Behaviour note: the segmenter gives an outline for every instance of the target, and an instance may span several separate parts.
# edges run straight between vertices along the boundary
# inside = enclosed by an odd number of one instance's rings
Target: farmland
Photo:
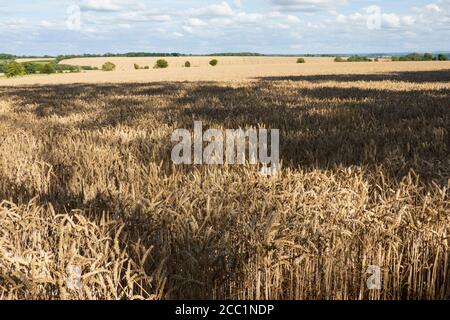
[[[117,66],[115,72],[89,71],[72,74],[54,74],[49,76],[23,77],[7,79],[0,79],[0,85],[32,85],[86,83],[142,83],[168,81],[188,81],[192,82],[203,81],[222,81],[231,82],[254,81],[262,78],[277,77],[286,77],[344,74],[386,74],[398,72],[408,72],[442,70],[450,69],[450,61],[408,62],[389,62],[385,61],[375,62],[345,63],[335,63],[332,58],[305,58],[306,64],[296,64],[296,57],[191,57],[165,58],[169,63],[169,67],[165,69],[152,69],[158,58],[80,58],[64,60],[59,64],[89,66],[101,68],[104,63],[110,61]],[[216,67],[210,67],[209,62],[213,58],[218,59],[219,63]],[[134,63],[142,67],[148,66],[151,70],[135,70]],[[185,61],[189,61],[193,64],[191,68],[183,68]]]
[[[208,67],[211,60],[216,59],[220,61],[220,65],[227,66],[236,66],[249,65],[253,66],[258,65],[282,65],[295,63],[296,59],[295,57],[235,57],[213,56],[188,56],[184,57],[164,57],[172,68],[183,68],[186,61],[190,61],[193,68],[194,67]],[[148,66],[153,67],[159,58],[155,57],[138,57],[134,58],[126,57],[102,57],[100,58],[77,58],[62,60],[61,63],[79,65],[88,65],[95,66],[100,68],[105,62],[109,61],[117,65],[117,71],[131,71],[134,69],[133,64],[136,63],[142,66]],[[308,63],[317,63],[332,62],[334,58],[317,58],[313,57],[308,59]]]
[[[153,58],[100,58],[61,61],[65,64],[101,66],[106,60],[118,64],[117,72],[94,72],[0,79],[0,211],[0,299],[379,299],[450,299],[449,241],[450,227],[450,62],[381,62],[335,63],[329,58],[306,58],[306,64],[295,64],[295,58],[218,58],[218,67],[208,66],[206,58],[167,58],[171,67],[163,70],[133,70],[133,63],[152,66]],[[203,121],[205,127],[218,129],[259,127],[280,129],[283,170],[274,177],[261,176],[256,166],[175,166],[171,161],[171,133],[178,128],[192,128],[194,121]],[[382,268],[382,290],[368,290],[366,269],[373,264]],[[74,267],[81,271],[80,288],[71,288],[66,281]],[[181,68],[185,60],[191,60],[193,68]]]

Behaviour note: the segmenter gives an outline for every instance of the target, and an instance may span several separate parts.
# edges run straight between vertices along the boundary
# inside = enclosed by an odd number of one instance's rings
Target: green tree
[[[306,63],[305,59],[303,58],[298,58],[297,61],[297,63]]]
[[[80,66],[81,70],[90,71],[94,70],[98,70],[98,67],[88,66],[81,66],[81,68]]]
[[[188,61],[185,62],[185,67],[189,68],[190,66],[191,68],[191,63]]]
[[[425,56],[418,53],[411,53],[403,57],[400,57],[400,61],[423,61]]]
[[[439,54],[438,56],[438,60],[441,61],[446,61],[448,60],[448,56],[444,54]]]
[[[425,53],[423,56],[423,60],[426,61],[432,61],[433,59],[433,55],[430,53]]]
[[[336,62],[345,62],[346,60],[341,57],[337,57],[333,60]]]
[[[166,60],[162,59],[158,59],[154,67],[156,69],[161,69],[168,68],[169,64]]]
[[[0,53],[0,60],[12,60],[16,58],[15,56],[10,54]]]
[[[369,62],[371,61],[368,57],[364,56],[353,56],[347,59],[348,62]]]
[[[140,66],[139,65],[135,63],[134,66],[134,67],[135,70],[139,70],[140,68]]]
[[[114,63],[110,62],[105,62],[107,63],[103,64],[102,69],[104,71],[114,71],[116,69],[116,65]]]
[[[24,67],[26,74],[36,74],[39,70],[39,65],[35,63],[29,62],[24,62],[26,63],[22,63],[22,64]]]
[[[49,64],[46,64],[42,65],[40,69],[40,73],[45,74],[51,74],[56,73],[55,67],[53,65]]]
[[[209,63],[211,66],[217,66],[218,64],[218,60],[216,59],[211,60]]]
[[[7,78],[25,75],[26,73],[25,69],[23,65],[14,61],[10,61],[12,62],[7,63],[4,69],[5,69],[4,72]]]
[[[74,72],[79,72],[81,67],[77,66],[62,64],[58,64],[52,63],[51,65],[56,71],[60,73],[67,72],[73,73]]]

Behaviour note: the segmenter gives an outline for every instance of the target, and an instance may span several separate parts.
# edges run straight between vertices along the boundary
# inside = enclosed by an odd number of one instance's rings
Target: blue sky
[[[293,54],[300,53],[334,53],[450,51],[450,0],[399,0],[395,1],[341,0],[174,0],[161,1],[139,0],[44,0],[20,1],[0,0],[0,52],[31,55],[85,53],[126,52],[135,51],[162,52],[203,53],[249,51],[253,52]]]

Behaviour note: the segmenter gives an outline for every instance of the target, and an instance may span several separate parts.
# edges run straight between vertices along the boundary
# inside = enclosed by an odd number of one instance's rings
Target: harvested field
[[[304,76],[336,75],[365,75],[369,74],[373,79],[387,77],[396,80],[396,73],[424,71],[450,70],[450,61],[414,62],[370,62],[348,63],[336,63],[328,58],[312,58],[314,62],[302,64],[297,64],[295,58],[279,58],[284,63],[277,63],[277,59],[268,61],[273,63],[224,64],[222,60],[227,57],[221,57],[217,67],[205,66],[187,68],[175,67],[171,65],[166,69],[135,70],[133,65],[139,58],[115,58],[125,62],[119,63],[117,70],[112,72],[91,71],[69,74],[39,75],[7,79],[0,79],[0,86],[60,84],[87,83],[142,83],[168,81],[188,81],[192,82],[203,81],[224,81],[231,82],[256,81],[262,78],[285,78],[300,79]],[[99,66],[107,59],[104,58],[86,58],[79,61],[75,59],[67,60],[60,63],[69,63]],[[449,80],[448,74],[442,74],[443,80]],[[258,58],[250,57],[248,61],[269,58]],[[231,57],[229,61],[235,61]],[[145,64],[139,64],[142,68]],[[100,61],[96,63],[91,61]],[[110,60],[115,61],[112,57]]]
[[[46,61],[50,62],[56,60],[53,58],[20,58],[15,60],[16,61],[20,63],[29,62],[37,62]]]
[[[184,68],[186,61],[190,61],[193,68],[198,67],[210,67],[209,63],[212,59],[216,59],[224,66],[262,65],[289,64],[295,63],[297,59],[296,57],[226,57],[220,56],[216,57],[212,56],[191,56],[189,57],[166,57],[162,58],[156,57],[117,57],[79,58],[69,59],[61,61],[62,64],[81,65],[86,65],[101,68],[104,63],[108,61],[114,63],[117,67],[116,71],[133,71],[135,63],[141,66],[148,66],[152,68],[158,59],[163,59],[167,60],[171,68]],[[310,58],[305,58],[308,63],[316,63],[333,62],[334,58],[320,58],[312,57]]]
[[[100,72],[1,80],[0,95],[0,220],[0,298],[17,299],[336,299],[450,299],[449,243],[450,225],[450,63],[425,63],[365,63],[285,65],[225,66],[186,69],[104,73]],[[262,177],[254,166],[176,166],[172,164],[170,134],[177,128],[192,129],[194,120],[202,121],[207,128],[227,129],[257,127],[280,129],[283,170],[275,177]],[[382,290],[368,290],[366,270],[372,264],[382,269]],[[80,288],[71,288],[67,281],[73,268],[81,272]],[[32,82],[73,84],[23,86]],[[168,80],[203,80],[185,83]],[[103,83],[143,81],[148,83]]]

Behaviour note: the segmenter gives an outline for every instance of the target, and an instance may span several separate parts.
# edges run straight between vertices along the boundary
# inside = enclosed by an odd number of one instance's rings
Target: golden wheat
[[[449,179],[450,175],[450,87],[448,70],[430,71],[379,74],[305,75],[238,83],[172,83],[22,86],[0,88],[0,197],[0,207],[0,298],[8,299],[340,299],[450,299],[449,243],[450,223]],[[203,121],[205,126],[218,129],[258,126],[280,129],[283,171],[274,178],[262,177],[254,166],[174,166],[170,159],[170,135],[175,128],[192,128],[194,120]],[[368,265],[379,265],[382,270],[382,291],[369,291],[366,285]],[[80,288],[69,288],[67,271],[74,267],[81,271]]]

